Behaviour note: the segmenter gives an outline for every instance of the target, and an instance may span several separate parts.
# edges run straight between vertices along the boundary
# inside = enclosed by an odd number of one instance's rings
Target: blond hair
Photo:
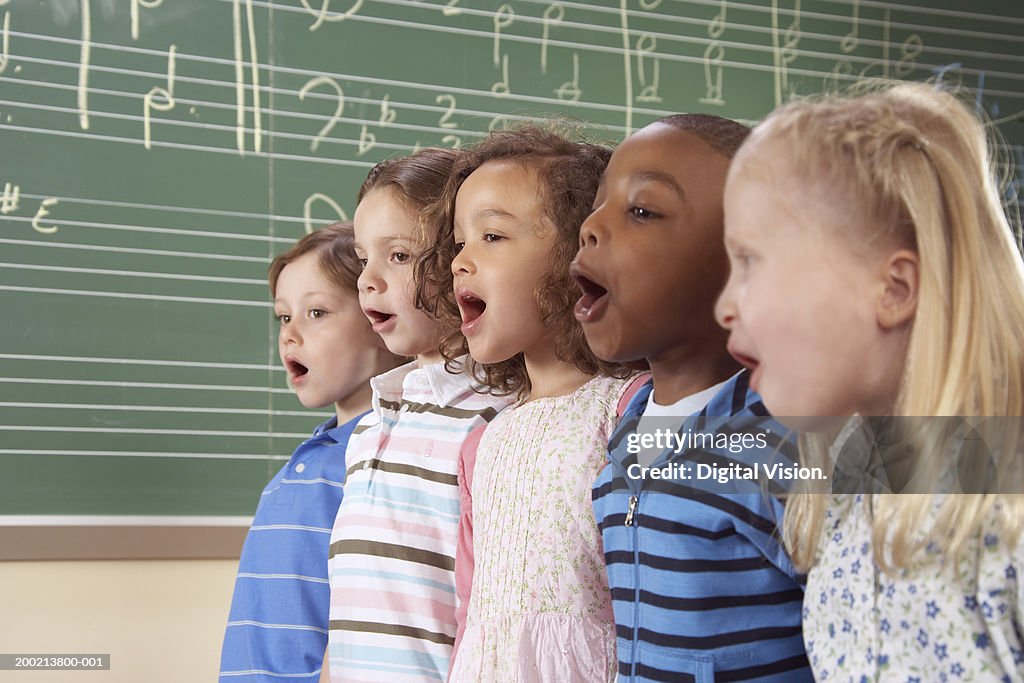
[[[1022,416],[1024,402],[1024,270],[1016,239],[1001,205],[984,127],[971,110],[952,93],[924,84],[889,84],[874,92],[846,98],[797,102],[773,112],[758,128],[736,158],[738,164],[769,139],[776,149],[786,149],[786,165],[817,191],[858,216],[862,230],[848,238],[860,245],[897,245],[915,250],[920,262],[919,294],[894,413],[900,416]],[[990,492],[947,496],[875,494],[869,501],[876,562],[887,571],[909,568],[919,551],[931,544],[948,560],[956,557],[989,517],[996,514],[999,527],[1012,538],[1019,538],[1024,522],[1024,497]],[[788,500],[783,533],[795,563],[805,570],[814,563],[824,524],[826,496],[802,492]],[[828,440],[802,437],[801,458],[809,465],[826,461]],[[1001,461],[1003,467],[1020,467],[1017,449]],[[922,461],[935,457],[935,450],[917,450]],[[933,508],[938,508],[930,527],[922,530],[922,521],[932,518]]]

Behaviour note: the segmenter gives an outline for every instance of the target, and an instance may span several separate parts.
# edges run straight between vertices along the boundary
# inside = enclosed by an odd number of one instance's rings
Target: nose
[[[364,294],[372,292],[378,293],[383,292],[386,286],[384,281],[376,266],[369,261],[357,277],[357,288],[360,293]]]
[[[603,239],[603,232],[601,224],[601,208],[597,206],[584,221],[580,228],[579,243],[579,248],[582,249],[586,247],[597,247]]]
[[[301,344],[302,338],[297,319],[293,319],[286,323],[282,323],[279,332],[279,338],[282,345],[288,346]]]
[[[738,314],[735,301],[733,279],[731,275],[717,300],[714,311],[716,320],[720,326],[727,330],[731,330],[737,318]]]
[[[472,257],[470,246],[464,244],[461,250],[456,253],[451,264],[451,270],[453,275],[462,275],[475,273],[475,263]]]

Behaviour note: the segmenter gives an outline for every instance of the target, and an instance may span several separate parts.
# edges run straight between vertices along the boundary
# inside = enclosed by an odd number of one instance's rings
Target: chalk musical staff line
[[[135,450],[129,451],[99,450],[29,449],[0,449],[0,455],[7,456],[93,456],[139,458],[168,458],[234,460],[284,461],[291,459],[289,455],[262,454],[221,452],[219,453],[156,451]],[[4,515],[0,523],[8,521],[10,516]],[[268,437],[269,433],[257,432],[260,436]]]
[[[21,362],[27,362],[36,361],[48,364],[65,362],[70,363],[87,363],[150,366],[193,368],[213,369],[267,371],[284,371],[282,367],[274,364],[264,364],[213,362],[198,360],[181,361],[170,359],[88,356],[32,354],[0,353],[0,360],[11,360]]]

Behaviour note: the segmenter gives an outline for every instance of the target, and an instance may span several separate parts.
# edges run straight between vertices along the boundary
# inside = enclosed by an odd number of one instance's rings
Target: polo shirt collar
[[[470,388],[468,377],[463,373],[453,374],[446,371],[444,362],[429,364],[420,368],[415,361],[389,371],[370,380],[373,391],[372,406],[375,413],[381,413],[381,401],[399,402],[408,391],[413,389],[428,390],[439,407],[448,407],[463,397]]]

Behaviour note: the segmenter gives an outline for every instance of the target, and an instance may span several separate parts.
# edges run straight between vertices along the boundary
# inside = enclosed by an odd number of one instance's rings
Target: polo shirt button
[[[303,463],[298,463],[295,467],[295,472],[300,473],[302,473],[305,469],[305,464]]]
[[[370,466],[370,462],[369,460],[365,460],[362,466],[363,471],[369,468]]]
[[[402,404],[399,410],[399,412],[408,412],[409,410],[409,405],[407,404]]]

